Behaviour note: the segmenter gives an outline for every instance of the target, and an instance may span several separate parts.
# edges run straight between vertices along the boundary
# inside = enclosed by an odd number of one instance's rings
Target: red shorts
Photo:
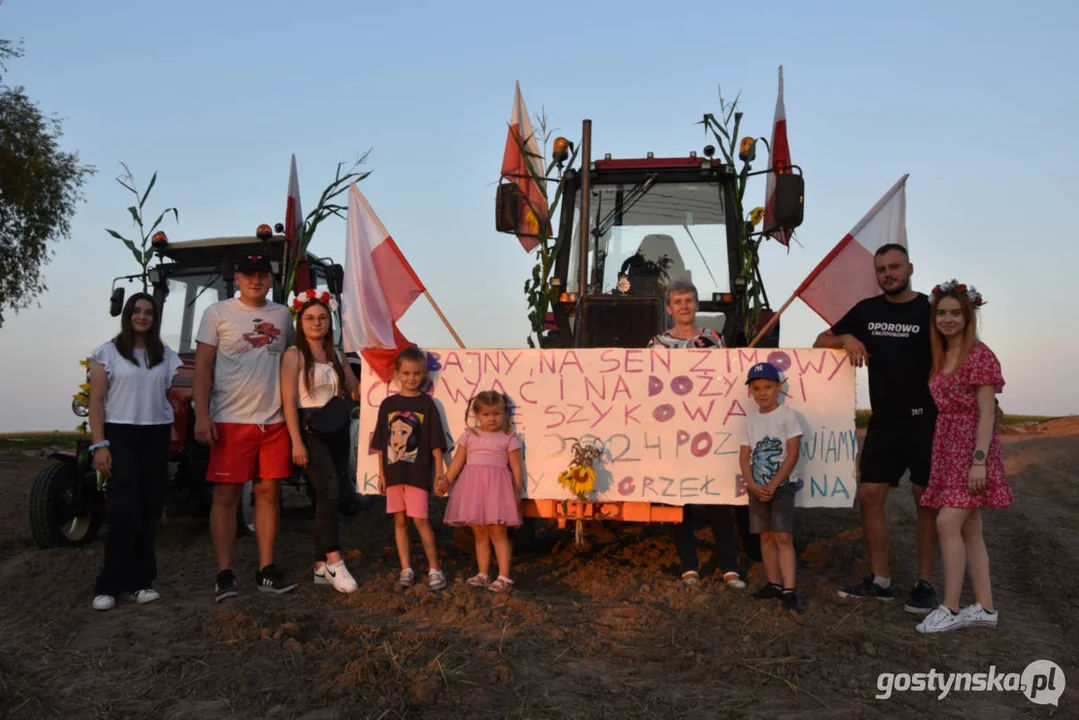
[[[428,518],[429,495],[427,491],[407,484],[398,484],[386,488],[386,510],[388,514],[393,514],[405,511],[408,517],[426,519]]]
[[[292,476],[291,443],[286,424],[283,422],[269,425],[230,423],[215,423],[217,439],[211,448],[207,476],[208,481],[218,483],[242,483],[258,479],[280,479]]]

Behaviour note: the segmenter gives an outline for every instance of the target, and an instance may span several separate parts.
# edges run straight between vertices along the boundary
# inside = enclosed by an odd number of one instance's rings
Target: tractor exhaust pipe
[[[578,294],[578,307],[587,290],[588,270],[588,255],[590,243],[590,177],[591,155],[591,119],[583,119],[581,152],[582,158],[582,168],[579,241]],[[578,326],[583,319],[578,312]],[[575,335],[580,332],[579,327]]]

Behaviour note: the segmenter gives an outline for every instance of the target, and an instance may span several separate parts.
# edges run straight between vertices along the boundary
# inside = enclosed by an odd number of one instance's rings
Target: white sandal
[[[500,575],[497,580],[492,583],[488,586],[488,589],[493,592],[508,592],[514,587],[514,581],[508,577]]]

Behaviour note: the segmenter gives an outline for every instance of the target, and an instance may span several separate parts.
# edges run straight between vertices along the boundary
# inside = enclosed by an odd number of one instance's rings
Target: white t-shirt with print
[[[794,411],[785,405],[780,405],[767,414],[754,409],[749,411],[743,422],[743,433],[741,445],[750,448],[750,467],[754,482],[763,486],[771,481],[787,458],[786,444],[789,439],[801,436],[803,432]],[[784,486],[792,482],[789,475],[780,486]]]
[[[135,347],[132,352],[136,364],[124,358],[119,352],[113,342],[109,341],[94,349],[91,355],[91,362],[101,364],[108,375],[108,386],[105,398],[104,419],[105,423],[137,425],[155,425],[172,424],[175,415],[166,395],[182,363],[176,352],[165,345],[163,360],[152,368],[147,368],[146,351]]]
[[[290,313],[284,305],[267,301],[264,305],[257,307],[246,305],[237,297],[214,303],[204,312],[196,338],[197,342],[213,346],[217,349],[209,413],[213,422],[248,424],[273,424],[284,421],[280,392],[280,362],[284,350],[291,344],[294,332]]]

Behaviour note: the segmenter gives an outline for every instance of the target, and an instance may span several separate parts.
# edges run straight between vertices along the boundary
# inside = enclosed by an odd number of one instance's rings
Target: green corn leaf
[[[149,183],[145,192],[139,201],[139,205],[140,211],[143,206],[151,190],[154,186],[156,182],[156,177],[157,173],[155,171]]]
[[[133,219],[135,225],[141,226],[142,223],[138,208],[134,206],[129,206],[127,209],[131,215]]]

